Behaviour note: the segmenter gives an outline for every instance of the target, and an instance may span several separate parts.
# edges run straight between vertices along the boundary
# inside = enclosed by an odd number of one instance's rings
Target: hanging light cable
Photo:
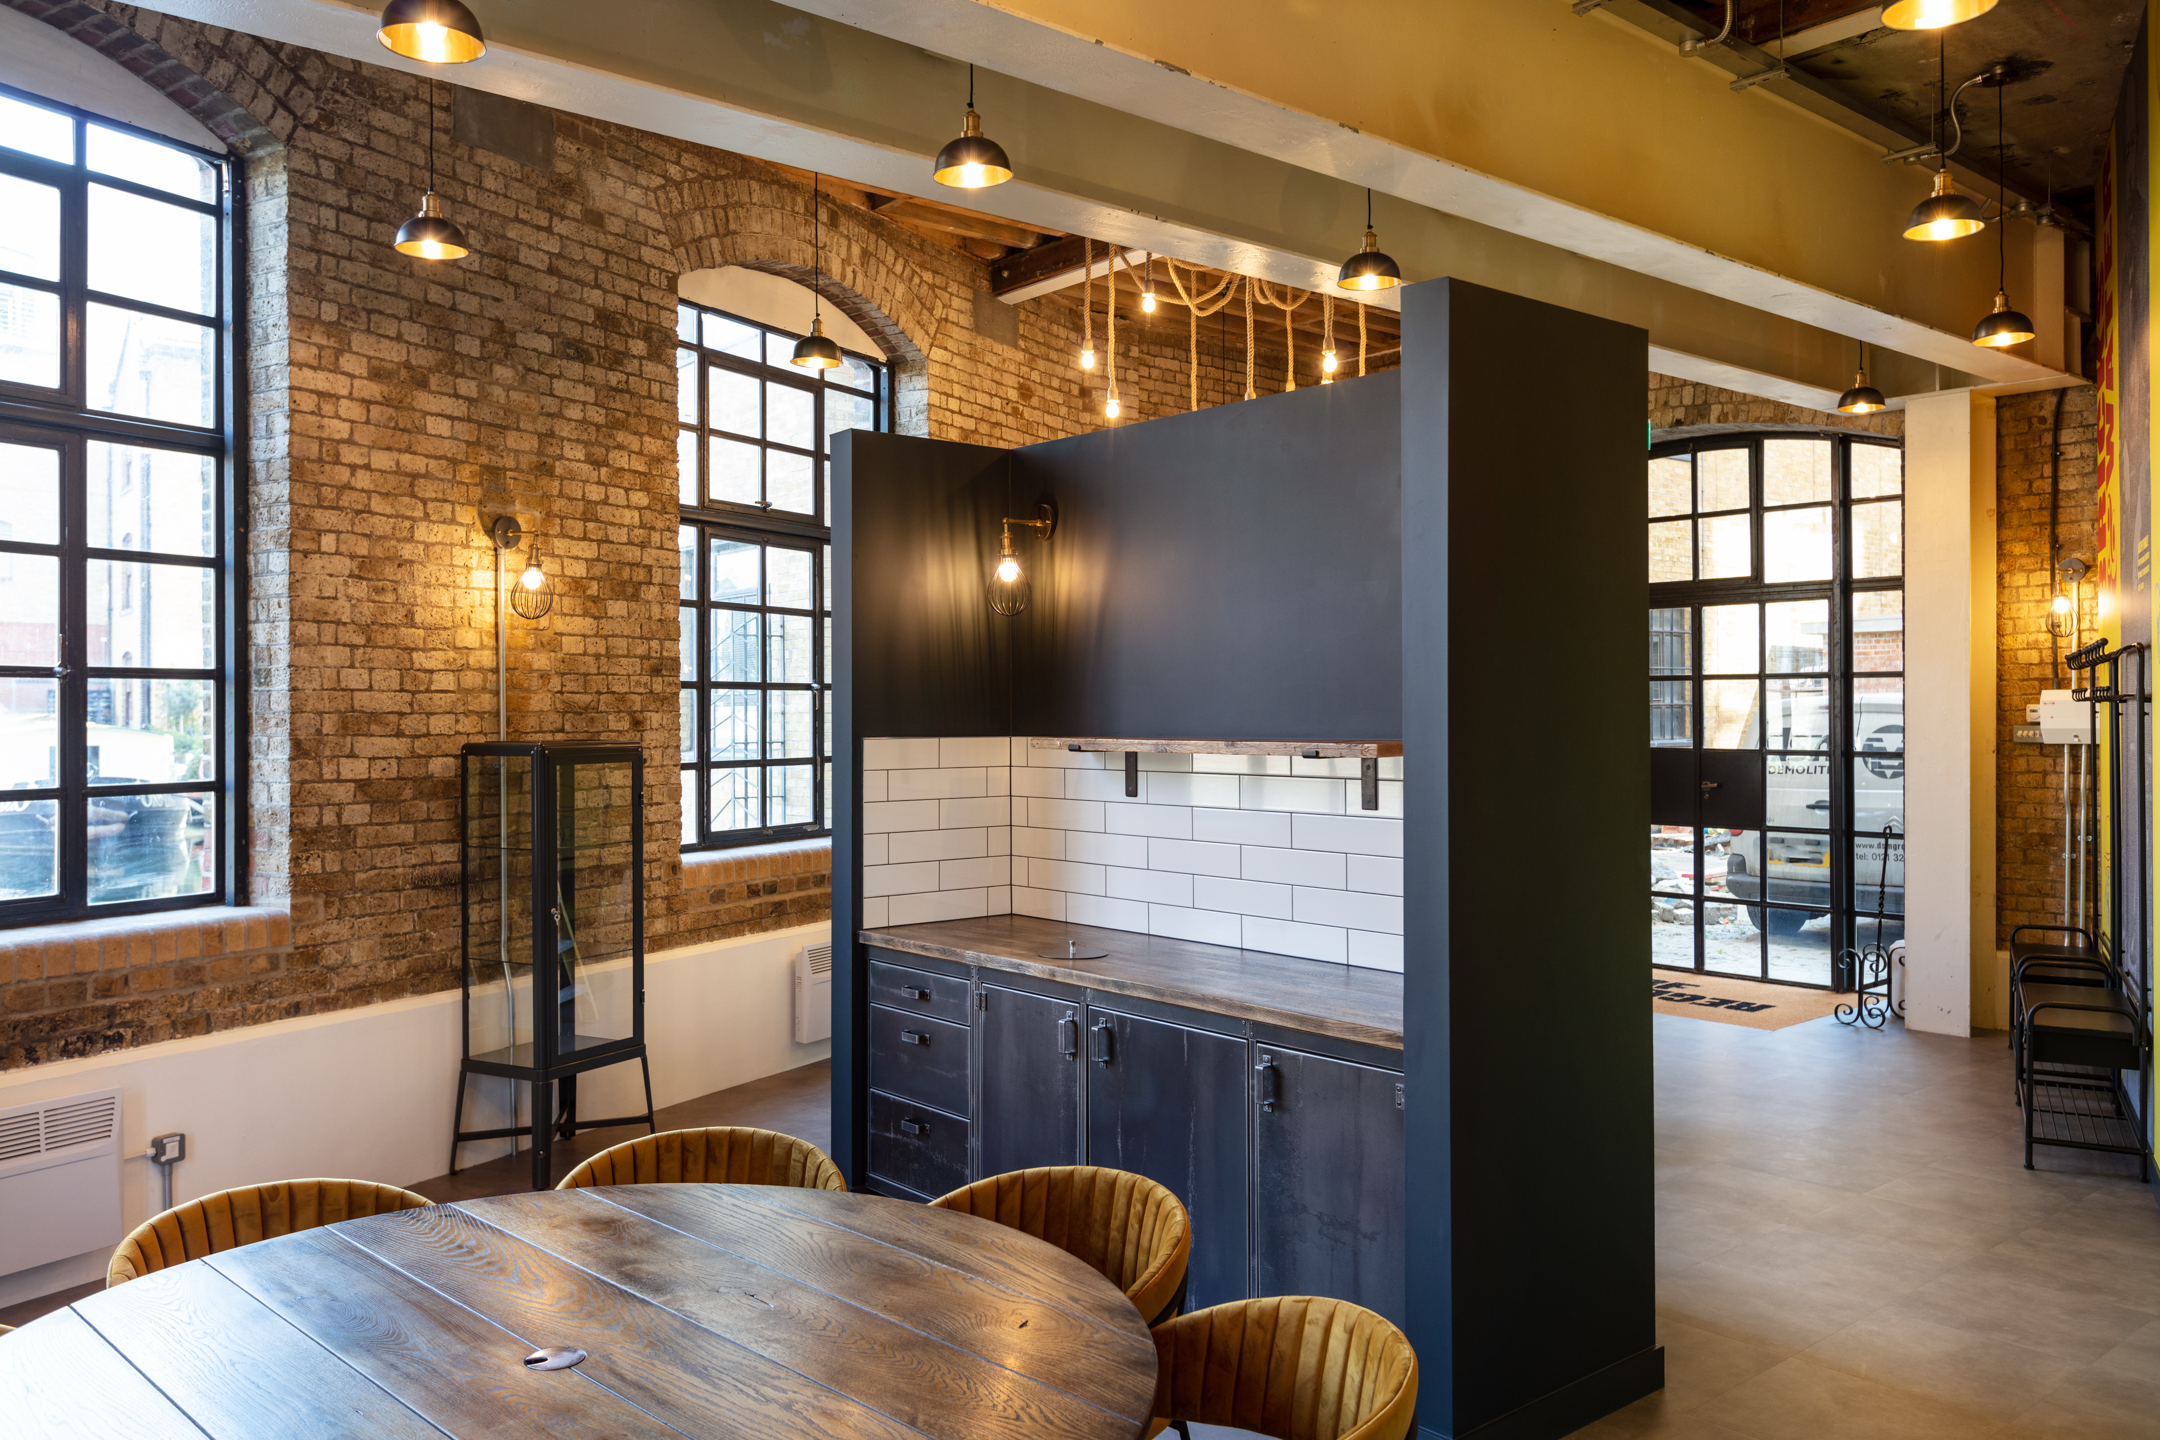
[[[1105,407],[1105,417],[1114,420],[1120,416],[1120,406],[1116,380],[1116,264],[1123,251],[1121,246],[1113,250],[1112,256],[1106,268],[1106,291],[1108,370],[1108,392]]]
[[[381,45],[406,58],[434,64],[466,63],[480,58],[487,49],[477,18],[460,0],[391,0],[380,14],[377,37]]]
[[[1998,215],[1994,223],[1998,232],[1998,291],[1992,312],[1977,324],[1972,335],[1972,344],[1984,348],[1999,349],[2027,342],[2035,338],[2033,322],[2025,315],[2010,308],[2006,289],[2007,153],[2003,138],[2004,76],[1998,71],[1995,77],[1998,99]]]
[[[1865,364],[1865,343],[1860,341],[1860,362],[1853,386],[1840,397],[1836,406],[1837,412],[1849,414],[1871,414],[1887,409],[1887,404],[1881,392],[1869,384]]]
[[[1341,288],[1360,291],[1367,291],[1398,287],[1402,282],[1400,267],[1392,258],[1378,249],[1376,232],[1373,225],[1372,190],[1367,187],[1368,221],[1362,250],[1343,263],[1337,283]]]
[[[987,188],[1010,180],[1014,173],[1007,155],[999,145],[982,134],[980,117],[975,108],[975,66],[969,64],[969,94],[962,135],[948,143],[938,154],[932,176],[939,183],[958,188]]]
[[[1248,400],[1256,397],[1254,377],[1255,350],[1253,308],[1253,293],[1254,281],[1248,276],[1244,283],[1244,312],[1246,335],[1246,381],[1244,398]]]
[[[829,369],[842,366],[844,358],[838,346],[823,333],[821,309],[822,267],[821,231],[822,215],[819,192],[820,176],[813,171],[813,193],[812,198],[814,249],[813,288],[814,316],[810,334],[799,341],[794,348],[790,363],[808,369]]]
[[[1931,122],[1931,136],[1936,147],[1938,165],[1930,195],[1912,210],[1902,234],[1905,239],[1920,241],[1946,241],[1977,233],[1985,224],[1980,208],[1969,198],[1955,191],[1947,172],[1948,154],[1958,148],[1954,143],[1947,152],[1941,144],[1940,125],[1946,114],[1954,127],[1956,98],[1947,92],[1945,63],[1946,40],[1939,36],[1938,59],[1938,87],[1939,107]]]
[[[1363,302],[1358,302],[1358,332],[1359,336],[1358,359],[1358,373],[1362,378],[1366,373],[1367,325],[1367,316],[1366,307]]]
[[[394,248],[400,253],[428,260],[461,259],[470,253],[468,241],[460,228],[445,216],[435,191],[435,88],[431,80],[428,93],[428,182],[418,213],[401,226],[394,239]]]
[[[1083,236],[1083,283],[1082,296],[1083,322],[1083,343],[1078,362],[1081,370],[1092,370],[1097,360],[1092,342],[1092,240]]]

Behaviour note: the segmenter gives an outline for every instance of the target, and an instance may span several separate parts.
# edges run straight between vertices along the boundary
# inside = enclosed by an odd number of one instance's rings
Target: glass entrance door
[[[1835,955],[1852,943],[1857,919],[1895,939],[1902,911],[1902,550],[1899,451],[1843,437],[1777,435],[1707,439],[1654,450],[1649,475],[1649,672],[1653,789],[1650,877],[1654,965],[1815,986],[1833,985]]]

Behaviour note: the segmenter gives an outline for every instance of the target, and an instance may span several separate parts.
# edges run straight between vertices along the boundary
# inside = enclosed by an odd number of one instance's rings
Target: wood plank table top
[[[106,1290],[0,1338],[0,1388],[10,1437],[359,1437],[419,1440],[489,1436],[671,1437],[843,1437],[848,1440],[1132,1439],[1144,1430],[1154,1393],[1157,1359],[1146,1325],[1118,1287],[1062,1249],[986,1220],[882,1197],[771,1187],[683,1184],[592,1188],[495,1197],[354,1220],[215,1254]],[[547,1345],[584,1348],[589,1357],[570,1370],[528,1371],[524,1356]]]
[[[1403,977],[1398,973],[1016,915],[919,923],[860,932],[866,944],[1247,1019],[1399,1050],[1403,1047]],[[1045,960],[1038,953],[1065,948],[1069,942],[1108,953],[1098,960]]]

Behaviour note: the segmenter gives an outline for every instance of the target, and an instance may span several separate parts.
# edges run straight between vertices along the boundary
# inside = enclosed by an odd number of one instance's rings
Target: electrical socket
[[[173,1164],[186,1159],[186,1135],[178,1132],[152,1137],[146,1156],[155,1164]]]

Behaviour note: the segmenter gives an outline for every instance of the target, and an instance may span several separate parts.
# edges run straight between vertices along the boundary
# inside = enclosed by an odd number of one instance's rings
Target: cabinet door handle
[[[930,1042],[930,1036],[924,1033],[909,1031],[901,1031],[901,1038],[903,1043],[922,1046],[927,1046]]]
[[[1257,1077],[1259,1102],[1263,1109],[1272,1110],[1280,1103],[1280,1073],[1270,1054],[1262,1054],[1254,1068]]]
[[[911,987],[902,987],[902,993],[909,999],[920,1002],[928,1002],[931,998],[931,991],[925,988]]]
[[[1091,1029],[1091,1059],[1098,1065],[1107,1066],[1112,1063],[1113,1041],[1113,1027],[1110,1021],[1104,1020],[1096,1023]]]
[[[913,1136],[920,1136],[929,1134],[929,1126],[926,1122],[913,1118],[903,1118],[900,1122],[900,1128],[906,1134]]]
[[[1068,1014],[1058,1022],[1060,1050],[1062,1054],[1068,1058],[1076,1057],[1078,1051],[1078,1039],[1079,1023],[1076,1017]]]

